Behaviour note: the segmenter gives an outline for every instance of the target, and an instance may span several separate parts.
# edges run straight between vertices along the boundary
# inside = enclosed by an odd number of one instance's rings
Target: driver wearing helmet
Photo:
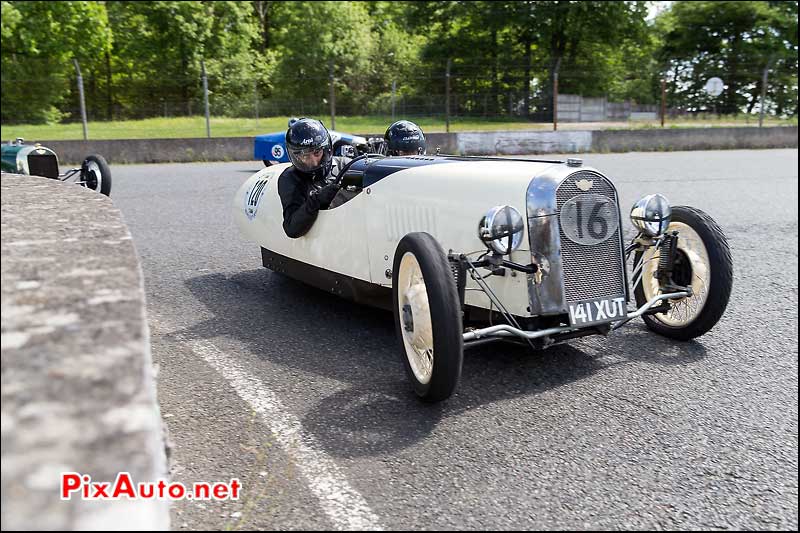
[[[389,126],[385,133],[384,138],[386,148],[388,156],[398,156],[421,155],[426,153],[426,144],[425,137],[420,127],[414,123],[406,120],[400,120]]]
[[[285,136],[285,142],[289,158],[292,165],[281,174],[278,181],[278,190],[283,208],[283,229],[288,237],[297,238],[306,234],[315,222],[320,209],[327,209],[339,190],[339,186],[334,180],[333,170],[343,163],[333,156],[332,141],[328,131],[320,121],[308,118],[301,118],[290,125]]]

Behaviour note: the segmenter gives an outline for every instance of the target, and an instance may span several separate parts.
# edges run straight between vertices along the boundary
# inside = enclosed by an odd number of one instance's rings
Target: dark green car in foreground
[[[103,156],[96,154],[89,155],[84,160],[80,168],[73,168],[63,174],[59,174],[58,158],[54,151],[37,143],[33,145],[25,144],[22,138],[2,144],[2,171],[13,173],[46,177],[65,181],[77,175],[76,183],[110,197],[111,183],[111,173],[108,164]]]

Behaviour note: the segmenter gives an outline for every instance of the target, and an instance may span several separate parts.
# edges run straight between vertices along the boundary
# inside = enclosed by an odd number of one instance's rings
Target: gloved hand
[[[312,190],[310,195],[312,206],[318,209],[322,206],[326,206],[329,205],[340,189],[339,185],[335,183],[331,183],[319,189]]]

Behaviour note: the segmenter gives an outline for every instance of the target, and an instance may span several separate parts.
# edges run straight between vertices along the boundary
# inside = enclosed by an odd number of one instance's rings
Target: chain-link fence
[[[208,92],[204,93],[202,75],[148,79],[101,72],[84,72],[82,79],[88,121],[103,121],[204,115],[207,101],[210,115],[249,118],[280,116],[315,116],[319,117],[380,115],[401,118],[427,117],[445,120],[472,119],[491,121],[568,122],[613,122],[645,120],[703,117],[724,112],[756,117],[763,109],[769,117],[797,117],[797,76],[770,81],[768,68],[738,66],[737,78],[726,85],[722,71],[723,91],[717,94],[706,91],[702,84],[705,80],[665,74],[663,84],[658,76],[593,79],[591,72],[549,71],[546,65],[498,65],[492,75],[476,75],[468,64],[452,68],[421,70],[417,75],[357,83],[345,76],[284,76],[265,83],[237,80],[228,76],[207,76]],[[30,122],[30,111],[42,102],[52,102],[49,121],[74,122],[81,120],[80,101],[76,74],[62,69],[61,73],[47,77],[2,76],[3,124]]]

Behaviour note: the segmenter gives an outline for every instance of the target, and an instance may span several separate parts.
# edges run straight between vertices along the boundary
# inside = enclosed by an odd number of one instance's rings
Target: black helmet
[[[319,120],[302,118],[291,124],[286,133],[285,142],[289,158],[298,171],[308,174],[313,174],[318,179],[327,176],[331,169],[333,160],[332,142],[329,132]],[[319,162],[310,159],[311,154],[321,150],[322,156]]]
[[[403,120],[394,123],[387,129],[384,137],[387,148],[387,154],[391,156],[396,155],[411,155],[424,154],[426,149],[426,143],[424,135],[419,126],[412,122]]]

